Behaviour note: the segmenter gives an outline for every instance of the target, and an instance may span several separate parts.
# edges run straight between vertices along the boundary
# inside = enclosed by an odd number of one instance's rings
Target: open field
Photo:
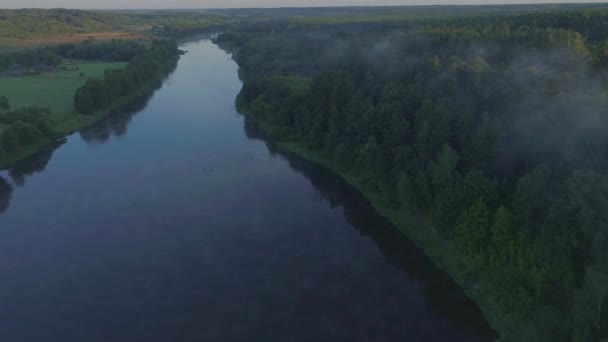
[[[73,101],[76,90],[80,87],[90,78],[99,78],[103,76],[103,72],[108,69],[115,69],[124,68],[127,63],[80,63],[67,66],[72,67],[78,66],[79,70],[51,72],[33,76],[28,76],[8,77],[0,78],[0,96],[7,96],[12,109],[18,109],[27,106],[39,106],[48,107],[55,112],[69,112],[73,111]],[[81,77],[79,72],[84,72],[85,76]]]
[[[0,38],[0,53],[15,51],[23,49],[34,48],[67,43],[75,43],[84,41],[90,38],[92,38],[98,41],[106,41],[115,39],[126,40],[150,39],[152,36],[141,33],[135,33],[120,31],[110,31],[106,32],[86,33],[76,33],[53,36],[41,38],[24,39],[16,38]]]

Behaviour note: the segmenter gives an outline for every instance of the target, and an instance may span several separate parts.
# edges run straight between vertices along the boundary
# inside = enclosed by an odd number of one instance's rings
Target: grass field
[[[117,69],[124,68],[127,63],[77,63],[68,67],[78,66],[80,70],[51,72],[33,76],[6,77],[0,78],[0,96],[7,96],[12,109],[18,109],[27,106],[37,106],[48,107],[54,112],[61,112],[65,113],[73,111],[73,103],[75,91],[85,83],[87,79],[103,77],[104,71],[108,69]],[[84,72],[84,77],[79,76],[81,72]]]

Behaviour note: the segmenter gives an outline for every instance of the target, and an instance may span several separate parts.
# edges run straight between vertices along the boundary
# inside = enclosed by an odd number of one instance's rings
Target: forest
[[[293,26],[291,22],[261,23],[232,28],[217,38],[216,42],[233,53],[245,83],[236,101],[238,109],[275,137],[280,147],[300,152],[338,171],[372,200],[377,209],[404,230],[477,301],[491,323],[505,341],[608,341],[608,146],[608,10],[595,8],[494,15],[437,18],[373,25]]]

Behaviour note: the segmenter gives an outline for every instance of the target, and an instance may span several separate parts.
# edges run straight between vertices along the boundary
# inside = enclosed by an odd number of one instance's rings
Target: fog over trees
[[[428,234],[438,234],[440,239],[451,241],[467,265],[460,275],[486,303],[485,311],[502,316],[500,331],[508,340],[531,341],[597,341],[608,338],[608,202],[608,120],[606,88],[608,65],[608,10],[581,10],[565,12],[413,22],[405,24],[300,29],[268,24],[229,31],[218,38],[220,44],[232,50],[246,82],[236,102],[240,110],[264,125],[283,141],[295,143],[326,160],[381,201],[381,205],[392,212],[415,213],[426,218]]]

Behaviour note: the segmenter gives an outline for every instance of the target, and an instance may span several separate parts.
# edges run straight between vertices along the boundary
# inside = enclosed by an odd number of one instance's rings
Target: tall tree
[[[469,256],[484,259],[490,239],[490,235],[491,215],[490,210],[482,197],[467,210],[462,214],[458,220],[456,238],[464,253]]]
[[[8,110],[11,108],[8,100],[7,97],[3,96],[0,96],[0,110]]]

